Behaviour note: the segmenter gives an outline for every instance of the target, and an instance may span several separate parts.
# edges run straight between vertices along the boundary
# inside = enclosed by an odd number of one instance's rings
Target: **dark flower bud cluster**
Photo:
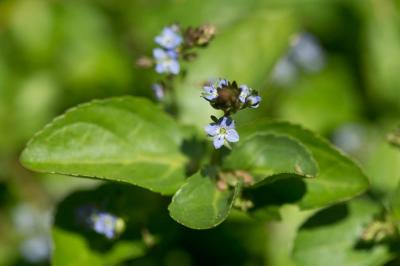
[[[216,30],[216,28],[212,25],[207,24],[196,28],[190,27],[187,28],[185,32],[185,44],[187,47],[204,46],[208,45],[209,42],[214,38]]]
[[[211,25],[204,25],[196,28],[190,27],[183,29],[178,24],[175,24],[165,27],[159,35],[155,37],[154,41],[159,47],[153,49],[153,58],[147,57],[141,57],[136,62],[139,67],[146,68],[154,67],[155,71],[159,74],[167,75],[167,78],[153,85],[153,90],[158,100],[163,100],[160,95],[164,96],[166,90],[170,89],[172,80],[172,78],[182,72],[180,60],[191,61],[196,58],[197,54],[193,50],[193,48],[202,47],[206,46],[213,38],[215,34],[215,27]]]
[[[205,130],[208,135],[213,138],[214,147],[217,149],[221,148],[224,144],[229,147],[229,142],[235,142],[239,141],[239,136],[235,129],[235,124],[230,116],[240,110],[247,108],[257,108],[261,102],[261,98],[258,94],[258,92],[250,88],[246,85],[240,85],[239,87],[235,81],[231,82],[225,79],[221,79],[204,86],[203,90],[202,97],[208,101],[213,108],[224,111],[224,114],[221,118],[217,119],[213,117],[214,122],[206,126]]]
[[[222,79],[205,86],[202,95],[203,98],[210,102],[211,106],[216,109],[224,111],[225,115],[229,115],[235,113],[240,110],[247,108],[256,108],[260,105],[261,98],[256,91],[250,88],[246,85],[240,85],[239,87],[235,81],[231,82],[224,79]]]

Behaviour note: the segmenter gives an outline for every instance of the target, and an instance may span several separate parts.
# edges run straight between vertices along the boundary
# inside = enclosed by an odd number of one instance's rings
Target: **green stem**
[[[211,156],[211,160],[210,164],[216,166],[220,166],[222,162],[222,156],[221,149],[214,149]]]

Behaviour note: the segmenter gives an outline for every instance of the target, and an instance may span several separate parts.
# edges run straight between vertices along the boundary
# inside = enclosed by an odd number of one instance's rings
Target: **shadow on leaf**
[[[243,191],[244,198],[250,199],[255,206],[249,210],[249,212],[259,218],[271,218],[278,219],[280,218],[279,211],[279,207],[285,204],[289,204],[297,202],[302,199],[306,192],[306,186],[304,180],[298,176],[290,174],[282,174],[275,177],[273,177],[276,181],[245,190]]]
[[[307,221],[304,225],[303,223],[302,229],[311,229],[313,228],[327,226],[335,224],[347,218],[349,214],[349,210],[347,204],[343,203],[341,204],[335,205],[321,211],[316,214],[309,219]]]

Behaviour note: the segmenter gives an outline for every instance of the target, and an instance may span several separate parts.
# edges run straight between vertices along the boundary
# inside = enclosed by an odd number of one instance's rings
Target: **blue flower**
[[[164,89],[162,85],[158,83],[154,83],[153,85],[152,83],[152,89],[155,96],[158,101],[164,100],[162,99],[166,96],[165,95]]]
[[[257,108],[259,105],[261,101],[261,97],[255,94],[257,94],[257,93],[246,85],[242,85],[238,88],[240,88],[240,92],[239,97],[240,102],[246,104],[251,108]]]
[[[213,137],[213,144],[216,149],[217,149],[221,148],[225,143],[225,139],[227,142],[238,142],[239,140],[239,136],[236,130],[235,131],[235,126],[234,122],[231,118],[227,117],[221,117],[217,123],[212,123],[206,126],[205,129],[206,133],[211,137]]]
[[[165,27],[160,35],[156,36],[154,41],[162,47],[169,50],[175,49],[177,47],[181,44],[183,40],[180,34],[179,33],[179,28],[176,26],[173,26],[169,27]]]
[[[240,102],[245,103],[248,96],[249,96],[251,88],[250,90],[247,85],[242,85],[238,88],[240,88],[240,92],[239,97]]]
[[[172,51],[166,51],[162,49],[158,48],[157,48],[153,50],[153,55],[156,62],[156,67],[155,69],[157,73],[165,73],[178,74],[180,70],[180,66],[178,60],[178,56],[176,52]]]
[[[205,86],[204,86],[203,90],[202,97],[209,101],[215,100],[218,96],[218,92],[216,87],[212,84],[211,85]]]
[[[261,101],[261,97],[257,95],[250,95],[252,96],[248,96],[246,100],[249,104],[250,102],[250,108],[257,108],[259,105]]]
[[[218,84],[218,88],[220,88],[227,87],[229,84],[227,80],[225,79],[221,79],[216,83]]]
[[[224,87],[228,87],[229,84],[227,80],[225,79],[214,79],[210,81],[208,85],[204,86],[203,89],[202,97],[209,101],[213,101],[214,100],[219,96],[218,91],[218,89],[223,89]]]
[[[103,212],[95,211],[91,214],[90,219],[90,224],[93,230],[98,233],[103,235],[109,239],[113,239],[125,229],[125,225],[124,221],[120,218],[113,215],[109,213]]]

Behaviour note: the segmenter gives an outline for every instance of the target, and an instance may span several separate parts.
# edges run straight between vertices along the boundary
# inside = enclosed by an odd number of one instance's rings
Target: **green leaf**
[[[324,210],[311,217],[301,228],[295,241],[293,255],[294,259],[299,266],[332,266],[340,265],[343,266],[377,266],[382,265],[392,258],[387,247],[378,245],[371,248],[364,248],[360,243],[360,237],[363,231],[369,223],[373,221],[373,217],[381,212],[378,205],[370,200],[366,199],[357,199],[345,204],[337,205]]]
[[[223,165],[225,169],[235,170],[234,169],[247,171],[252,175],[254,184],[255,184],[275,175],[285,173],[290,173],[313,177],[317,176],[318,168],[317,164],[311,154],[306,147],[291,137],[285,136],[279,136],[269,134],[265,135],[254,135],[240,142],[227,157]]]
[[[193,229],[206,229],[214,227],[223,222],[228,216],[234,201],[240,190],[240,184],[239,182],[235,188],[228,188],[224,190],[217,187],[217,184],[214,178],[207,174],[198,173],[187,179],[187,181],[175,194],[169,207],[171,217],[179,223]]]
[[[89,265],[97,266],[114,265],[125,260],[140,257],[145,255],[145,245],[139,241],[119,241],[111,250],[106,253],[98,251],[92,251],[89,246],[84,237],[58,228],[52,230],[53,240],[56,246],[56,250],[53,257],[52,265],[57,266]]]
[[[264,9],[253,13],[252,15],[241,20],[231,27],[222,30],[218,35],[206,49],[200,52],[198,58],[190,64],[190,69],[183,83],[177,84],[178,108],[183,111],[180,114],[180,119],[186,123],[195,124],[201,128],[210,121],[209,115],[216,112],[210,107],[209,103],[200,97],[201,88],[203,83],[211,79],[220,77],[232,80],[236,80],[239,84],[244,83],[252,87],[260,89],[267,77],[267,73],[271,70],[274,64],[280,56],[286,52],[286,49],[289,44],[290,35],[296,30],[295,18],[292,13],[283,11],[278,9]]]
[[[55,173],[129,183],[166,194],[172,194],[179,188],[185,177],[185,167],[186,159],[180,152],[182,137],[177,125],[174,121],[148,100],[130,97],[124,97],[95,101],[81,105],[68,111],[63,115],[57,118],[34,137],[28,144],[21,157],[21,161],[26,168],[36,171]]]
[[[255,135],[268,135],[273,134],[282,135],[286,135],[298,140],[311,152],[319,167],[319,174],[314,178],[301,179],[305,182],[305,194],[296,202],[300,207],[305,209],[321,207],[335,203],[347,200],[365,191],[368,187],[368,180],[357,164],[336,149],[322,138],[317,136],[310,131],[295,125],[283,122],[273,122],[266,120],[262,120],[238,127],[243,142]]]
[[[248,188],[243,190],[243,198],[250,200],[253,206],[247,211],[253,217],[264,221],[275,220],[281,220],[281,207],[284,205],[295,204],[304,197],[306,190],[306,185],[303,179],[297,175],[289,174],[282,174],[271,178],[273,183],[266,185],[262,185]]]

